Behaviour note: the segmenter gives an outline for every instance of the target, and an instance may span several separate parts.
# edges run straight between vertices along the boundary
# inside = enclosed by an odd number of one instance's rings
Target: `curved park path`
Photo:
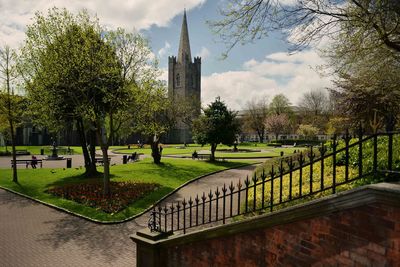
[[[149,214],[147,213],[129,222],[112,225],[101,225],[73,216],[0,189],[0,265],[5,267],[36,266],[135,266],[136,245],[128,237],[138,230],[146,227]],[[252,165],[240,168],[227,170],[219,173],[207,176],[182,188],[166,199],[163,203],[168,203],[203,192],[232,181],[237,181],[244,178],[252,173],[256,166]]]

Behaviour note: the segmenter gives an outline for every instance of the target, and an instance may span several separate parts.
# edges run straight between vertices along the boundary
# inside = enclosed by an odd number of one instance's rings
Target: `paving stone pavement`
[[[101,225],[67,214],[25,198],[0,189],[0,267],[49,266],[135,266],[136,245],[128,237],[138,230],[146,227],[149,214],[147,213],[134,220],[124,223],[112,225]],[[229,170],[205,177],[181,189],[166,199],[163,203],[169,203],[207,190],[228,183],[232,180],[236,181],[250,175],[256,166],[252,165],[236,169]]]

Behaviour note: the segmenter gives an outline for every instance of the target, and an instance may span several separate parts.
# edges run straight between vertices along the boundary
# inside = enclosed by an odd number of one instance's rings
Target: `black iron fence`
[[[288,157],[282,158],[277,162],[277,166],[272,165],[268,170],[264,170],[250,178],[248,177],[242,182],[228,184],[210,191],[167,206],[158,206],[152,211],[149,221],[149,228],[153,231],[172,233],[176,231],[186,231],[191,228],[212,223],[225,223],[230,219],[234,217],[260,211],[266,211],[271,212],[277,209],[297,202],[306,198],[312,198],[337,192],[337,189],[363,179],[370,181],[382,180],[388,177],[396,179],[400,173],[400,132],[379,133],[365,137],[361,130],[352,138],[348,132],[337,139],[336,135],[328,145],[322,145],[318,147],[311,147],[307,150]]]

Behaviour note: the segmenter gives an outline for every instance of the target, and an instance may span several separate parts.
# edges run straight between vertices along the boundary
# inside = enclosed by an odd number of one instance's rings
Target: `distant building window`
[[[176,76],[176,85],[179,86],[180,86],[180,76],[178,73]]]

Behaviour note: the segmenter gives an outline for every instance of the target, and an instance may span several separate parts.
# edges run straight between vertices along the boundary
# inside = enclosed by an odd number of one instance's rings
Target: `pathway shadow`
[[[39,205],[33,201],[29,199],[7,191],[3,189],[0,189],[0,205],[5,205],[9,207],[9,208],[13,208],[15,207],[20,208],[30,206]]]
[[[120,257],[125,257],[128,255],[132,257],[132,263],[134,262],[135,250],[135,244],[130,240],[129,236],[138,230],[136,229],[134,224],[125,223],[114,225],[102,225],[86,221],[82,219],[71,216],[65,216],[64,218],[46,221],[44,223],[50,229],[48,233],[40,235],[36,240],[57,249],[67,245],[75,244],[85,254],[88,259],[100,257],[110,264]]]

